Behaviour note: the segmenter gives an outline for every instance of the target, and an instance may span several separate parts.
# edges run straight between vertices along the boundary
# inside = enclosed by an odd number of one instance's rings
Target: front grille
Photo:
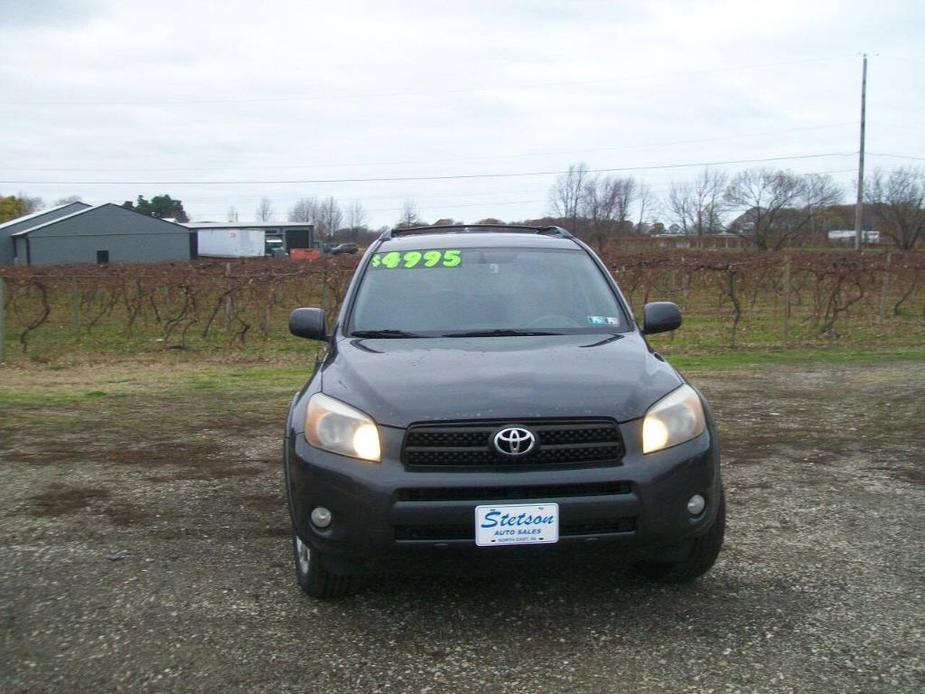
[[[437,542],[457,540],[475,540],[474,526],[470,525],[457,525],[399,526],[395,527],[395,540],[402,541],[428,541]],[[633,532],[636,528],[636,518],[618,518],[590,521],[566,522],[560,522],[559,537],[571,537],[587,535],[602,535]]]
[[[406,434],[402,454],[403,463],[410,469],[479,469],[503,467],[514,468],[557,466],[564,467],[619,465],[624,453],[624,447],[617,424],[613,420],[600,419],[596,420],[553,420],[489,421],[411,425]],[[494,434],[506,426],[518,426],[530,430],[537,437],[537,446],[527,454],[517,457],[505,456],[495,450],[492,441]]]
[[[580,497],[630,494],[632,486],[627,482],[604,482],[545,485],[534,485],[491,487],[442,487],[398,489],[396,496],[399,501],[474,501],[529,500],[565,497]]]

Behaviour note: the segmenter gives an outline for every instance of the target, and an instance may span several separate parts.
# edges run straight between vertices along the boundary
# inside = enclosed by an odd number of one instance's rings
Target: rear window
[[[374,331],[399,331],[429,336],[478,331],[507,330],[564,333],[597,332],[621,332],[629,329],[617,298],[597,265],[582,249],[495,248],[431,249],[423,247],[415,250],[377,252],[371,259],[358,290],[352,314],[351,333]]]

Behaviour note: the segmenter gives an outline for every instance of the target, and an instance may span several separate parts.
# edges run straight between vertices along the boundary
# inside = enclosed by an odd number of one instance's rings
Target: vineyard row
[[[8,342],[16,341],[23,352],[40,342],[61,346],[79,342],[104,348],[143,342],[162,348],[184,348],[205,342],[237,347],[285,335],[287,313],[296,306],[321,305],[333,314],[339,306],[357,262],[355,257],[324,257],[315,261],[297,262],[286,260],[217,261],[152,265],[58,266],[51,268],[3,268],[0,275],[5,288],[3,304]],[[918,253],[869,254],[801,252],[767,253],[696,251],[665,251],[629,255],[605,254],[603,258],[636,311],[649,300],[675,300],[689,317],[713,321],[721,344],[736,347],[742,327],[754,321],[772,321],[782,343],[795,335],[844,335],[859,325],[903,320],[918,323],[925,321],[925,255]]]

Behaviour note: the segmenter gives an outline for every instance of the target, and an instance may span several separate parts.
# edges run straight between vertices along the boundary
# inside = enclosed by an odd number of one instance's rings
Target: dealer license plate
[[[475,537],[477,546],[493,546],[547,543],[557,543],[559,536],[559,509],[556,503],[533,505],[480,505],[475,508]]]

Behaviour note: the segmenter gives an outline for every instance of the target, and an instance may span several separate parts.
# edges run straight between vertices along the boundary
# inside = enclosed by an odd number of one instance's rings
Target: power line
[[[431,210],[436,215],[445,210],[462,208],[479,207],[489,211],[498,206],[519,205],[529,204],[533,205],[547,203],[549,199],[517,200],[488,200],[464,203],[428,201],[429,195],[415,195],[414,199],[421,211]],[[202,208],[196,200],[184,199],[184,205],[200,222],[203,216],[225,216],[229,208]],[[395,212],[401,208],[399,202],[404,200],[405,196],[397,193],[391,195],[363,196],[359,203],[369,199],[393,199],[397,204],[387,207],[368,208],[364,211],[373,214]],[[460,195],[442,194],[438,197],[445,197],[451,200],[464,200],[473,196],[504,193],[532,193],[537,191],[494,191],[490,193],[468,193]],[[843,169],[804,172],[804,174],[827,175],[834,174],[855,173],[855,169]],[[658,185],[646,184],[652,193],[663,193],[669,190],[671,183]]]
[[[549,200],[482,200],[477,202],[457,203],[452,201],[472,199],[488,195],[537,194],[536,188],[529,190],[508,191],[502,190],[456,194],[444,192],[436,194],[413,194],[413,198],[420,208],[442,208],[452,206],[464,206],[469,207],[535,203],[543,203]],[[200,205],[211,205],[214,201],[201,201],[184,197],[184,206],[200,215],[225,215],[229,206],[220,208],[200,207]],[[389,200],[402,201],[409,197],[401,192],[381,195],[362,195],[355,200],[362,203],[368,200]],[[653,184],[645,183],[651,193],[664,193],[671,189],[671,181]],[[855,173],[855,168],[803,172],[804,174],[827,175]],[[367,212],[382,212],[395,210],[396,206],[367,209]],[[448,203],[441,203],[439,199],[446,199]],[[240,209],[240,205],[233,205]]]
[[[522,204],[539,204],[549,202],[546,200],[520,200],[516,201],[485,202],[471,203],[447,204],[432,203],[420,206],[425,209],[435,209],[439,210],[475,207],[492,207]],[[387,208],[371,209],[367,211],[373,213],[390,212],[399,209],[395,206]]]
[[[871,156],[875,156],[893,158],[914,160],[921,161],[925,161],[925,157],[906,155],[894,154],[890,153],[872,152],[867,152],[867,154]]]
[[[257,185],[261,184],[280,185],[328,184],[335,183],[405,182],[447,180],[529,177],[567,174],[568,170],[550,170],[525,172],[464,174],[425,176],[411,176],[278,180],[177,180],[123,181],[101,180],[96,181],[62,180],[51,181],[33,180],[0,180],[1,185]],[[587,173],[608,173],[718,166],[782,161],[855,156],[857,152],[837,152],[735,160],[681,163],[627,167],[614,167],[587,169]]]

